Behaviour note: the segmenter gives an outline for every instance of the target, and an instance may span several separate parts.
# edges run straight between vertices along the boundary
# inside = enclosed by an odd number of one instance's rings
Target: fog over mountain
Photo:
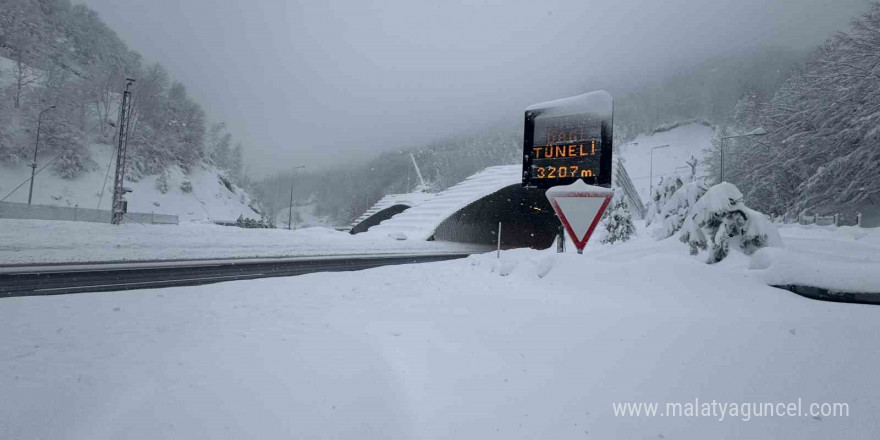
[[[866,8],[866,0],[671,0],[662,2],[623,0],[474,1],[434,2],[404,0],[348,1],[223,0],[219,2],[163,0],[88,0],[84,3],[95,10],[121,37],[150,60],[160,60],[201,104],[211,119],[223,121],[246,143],[246,161],[253,176],[301,165],[324,167],[339,161],[365,160],[383,151],[424,144],[494,124],[517,124],[522,108],[532,103],[599,88],[622,90],[641,84],[657,82],[671,73],[694,67],[704,60],[768,45],[807,50],[831,36]]]

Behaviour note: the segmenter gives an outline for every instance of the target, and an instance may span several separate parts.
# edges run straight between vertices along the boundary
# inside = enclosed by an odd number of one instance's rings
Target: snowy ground
[[[674,239],[658,242],[643,237],[614,247],[590,245],[583,256],[526,250],[504,251],[499,265],[493,253],[440,263],[144,291],[3,299],[0,309],[0,438],[114,439],[119,438],[355,438],[360,439],[501,438],[878,438],[880,434],[880,338],[880,307],[819,302],[766,286],[759,271],[748,271],[749,258],[736,253],[722,263],[709,267]],[[614,417],[614,402],[691,402],[695,399],[737,402],[847,402],[850,417],[754,417],[747,421],[731,417]],[[787,227],[782,230],[794,250],[823,245],[845,255],[880,246],[875,232]],[[861,254],[862,263],[877,257]]]
[[[199,223],[183,223],[179,225],[154,225],[124,224],[119,226],[97,223],[0,219],[0,265],[34,263],[153,260],[158,259],[180,259],[293,256],[365,253],[392,253],[406,251],[449,251],[485,249],[474,245],[408,240],[400,241],[376,235],[370,237],[350,234],[327,228],[308,228],[291,231],[280,229],[247,229]]]

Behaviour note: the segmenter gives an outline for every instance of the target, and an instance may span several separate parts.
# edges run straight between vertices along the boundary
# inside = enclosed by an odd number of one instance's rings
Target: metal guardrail
[[[636,212],[636,218],[640,219],[644,219],[646,215],[646,208],[638,194],[626,169],[621,160],[618,157],[615,178],[615,184],[619,187],[623,189],[624,193],[628,200],[630,205]]]
[[[29,205],[23,203],[5,202],[0,202],[0,218],[15,219],[77,221],[103,223],[109,223],[112,216],[111,211],[105,210],[63,206]],[[179,216],[166,214],[130,212],[125,215],[124,222],[128,221],[145,224],[179,224]]]
[[[862,213],[857,213],[854,215],[838,214],[825,216],[815,215],[809,215],[801,214],[796,216],[792,215],[784,215],[781,221],[785,224],[793,224],[827,226],[833,225],[836,226],[862,226]]]
[[[354,271],[390,265],[411,264],[442,261],[468,257],[473,252],[446,252],[442,253],[385,254],[373,255],[336,255],[301,257],[206,260],[149,261],[125,263],[93,263],[57,264],[38,266],[16,266],[0,267],[0,299],[8,297],[50,295],[200,285],[239,280],[291,276],[317,272]]]

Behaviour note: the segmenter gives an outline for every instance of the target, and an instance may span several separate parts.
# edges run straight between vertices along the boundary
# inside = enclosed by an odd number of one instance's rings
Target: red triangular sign
[[[558,217],[567,231],[579,253],[581,253],[599,222],[605,210],[610,203],[614,193],[612,189],[588,185],[579,180],[570,185],[553,187],[547,191],[546,195]]]

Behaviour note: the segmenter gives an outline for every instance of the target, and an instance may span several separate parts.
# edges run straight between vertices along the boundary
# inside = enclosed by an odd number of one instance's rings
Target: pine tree
[[[168,171],[166,170],[160,173],[155,183],[155,188],[162,194],[166,194],[169,189],[168,175]]]
[[[666,204],[669,198],[680,188],[685,184],[678,175],[667,178],[661,177],[657,186],[653,189],[652,198],[648,208],[648,212],[646,220],[646,225],[651,225],[655,220],[657,215],[660,214],[662,209]]]
[[[616,187],[614,196],[610,206],[603,215],[603,225],[605,233],[601,240],[602,244],[612,244],[616,242],[624,242],[629,240],[635,233],[635,228],[632,220],[632,216],[622,191]]]
[[[697,202],[708,190],[708,188],[703,180],[698,180],[689,183],[678,189],[668,200],[655,219],[655,220],[649,233],[656,239],[660,240],[670,237],[680,230],[682,225],[691,209]]]

